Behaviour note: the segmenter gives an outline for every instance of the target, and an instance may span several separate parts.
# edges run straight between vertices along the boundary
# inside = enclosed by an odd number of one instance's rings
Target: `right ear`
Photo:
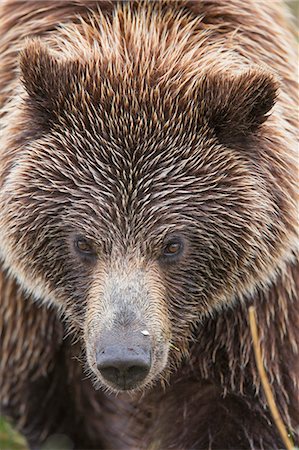
[[[37,106],[50,113],[59,108],[64,99],[63,79],[66,77],[64,63],[50,53],[45,44],[38,40],[31,40],[20,53],[20,59],[21,79],[31,101]]]

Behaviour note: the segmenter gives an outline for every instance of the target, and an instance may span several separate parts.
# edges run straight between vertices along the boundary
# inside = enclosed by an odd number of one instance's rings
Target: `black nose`
[[[97,367],[103,377],[108,383],[121,390],[129,390],[138,387],[146,377],[150,370],[151,362],[150,352],[148,348],[143,348],[140,346],[131,347],[120,345],[113,345],[100,349],[97,353]]]

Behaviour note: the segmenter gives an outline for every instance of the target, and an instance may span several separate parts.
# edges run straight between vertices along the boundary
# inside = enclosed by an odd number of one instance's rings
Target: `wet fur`
[[[278,3],[231,0],[227,2],[205,1],[178,3],[168,2],[123,6],[101,1],[101,13],[94,2],[43,2],[43,9],[33,2],[5,2],[2,7],[0,88],[3,135],[1,139],[1,186],[20,181],[20,174],[30,181],[42,173],[41,156],[46,152],[52,176],[60,185],[61,197],[47,205],[48,222],[29,221],[23,209],[28,193],[26,186],[18,189],[19,210],[15,210],[3,199],[7,214],[1,216],[2,227],[18,240],[18,249],[9,249],[7,240],[0,245],[2,257],[0,324],[2,332],[0,374],[2,411],[11,418],[32,446],[37,446],[53,433],[67,433],[78,448],[124,448],[273,449],[283,447],[264,399],[254,360],[247,318],[248,305],[255,304],[264,353],[264,362],[283,420],[296,441],[299,419],[298,297],[296,140],[296,54],[283,9]],[[139,206],[138,192],[130,212],[132,193],[119,184],[109,185],[109,176],[101,186],[108,203],[99,205],[107,222],[107,248],[115,231],[119,246],[114,259],[120,260],[123,248],[129,248],[152,236],[159,242],[152,218],[169,223],[181,216],[177,212],[167,215],[168,207],[177,201],[179,211],[187,212],[185,205],[195,167],[199,162],[191,148],[199,145],[213,170],[223,177],[229,167],[230,178],[220,186],[231,197],[233,186],[244,195],[220,218],[208,204],[209,195],[213,195],[213,179],[202,176],[199,190],[206,205],[197,217],[202,243],[189,257],[203,270],[202,278],[218,279],[217,289],[203,291],[200,304],[185,298],[184,273],[178,278],[174,266],[167,271],[154,264],[146,265],[153,294],[151,304],[158,320],[150,322],[153,333],[172,334],[169,364],[159,383],[141,393],[110,395],[95,390],[84,373],[86,340],[82,328],[84,308],[88,302],[88,335],[92,334],[94,317],[101,310],[93,299],[100,292],[107,296],[106,265],[97,268],[97,280],[86,299],[86,285],[78,283],[78,271],[64,281],[73,300],[65,308],[64,297],[52,289],[64,272],[63,264],[55,269],[56,261],[63,261],[58,245],[47,270],[52,272],[52,279],[41,281],[40,268],[44,262],[39,256],[39,243],[43,245],[43,234],[36,240],[35,229],[51,232],[51,219],[70,198],[77,198],[78,180],[66,168],[63,173],[64,156],[54,150],[62,142],[66,148],[89,149],[89,156],[99,144],[114,152],[125,137],[127,149],[132,142],[146,142],[150,161],[159,156],[158,164],[150,170],[137,163],[145,196],[148,192],[160,195],[159,184],[150,182],[159,178],[161,169],[171,167],[173,147],[179,146],[189,162],[175,168],[172,178],[180,194],[166,190],[159,203]],[[97,227],[97,219],[90,205],[98,195],[90,188],[89,197],[82,198],[79,206],[81,227]],[[35,147],[36,161],[23,160],[30,172],[14,166],[20,147],[41,137],[40,147]],[[124,270],[144,263],[143,248],[137,258],[131,256],[122,267],[107,265],[120,279]],[[130,154],[125,152],[112,165],[116,179],[123,168],[130,174]],[[91,158],[86,168],[75,160],[70,162],[82,182],[90,183]],[[39,37],[21,53],[22,87],[18,81],[17,56],[27,37]],[[24,265],[14,254],[30,245],[37,251]],[[164,22],[169,26],[169,40],[166,47],[156,31]],[[116,119],[119,110],[132,116],[130,128]],[[44,142],[42,138],[52,124],[56,126],[57,138]],[[166,292],[169,297],[171,316],[177,327],[172,329],[163,300]],[[207,271],[207,255],[216,255],[218,244],[219,257]],[[111,197],[123,199],[117,210],[110,210]],[[155,95],[145,87],[158,81],[160,91]],[[246,271],[241,266],[251,251],[254,256]],[[60,130],[75,126],[74,136],[62,135]],[[66,225],[78,224],[79,217],[69,215]],[[236,225],[234,235],[225,226],[225,220]],[[123,53],[122,32],[130,54]],[[36,203],[36,210],[42,213],[45,208],[43,202]],[[130,222],[123,221],[127,211],[133,215]],[[268,225],[261,239],[260,223]],[[102,32],[96,24],[96,17],[101,17]],[[141,108],[133,92],[140,92]],[[99,101],[103,111],[93,114]],[[139,232],[132,238],[131,223]],[[104,122],[104,111],[109,112],[110,121]],[[184,146],[183,132],[188,136],[189,144]],[[195,223],[189,220],[187,224],[191,233]],[[18,226],[12,227],[12,216],[17,218]],[[117,235],[119,229],[127,231],[125,237]],[[100,48],[91,43],[95,35]],[[229,80],[225,75],[227,69],[233,73]],[[216,246],[211,248],[211,232]],[[258,102],[251,102],[254,95],[258,95]],[[153,24],[149,32],[144,24]],[[22,233],[22,226],[32,233]],[[40,412],[40,401],[46,406]],[[130,67],[132,53],[135,63]]]

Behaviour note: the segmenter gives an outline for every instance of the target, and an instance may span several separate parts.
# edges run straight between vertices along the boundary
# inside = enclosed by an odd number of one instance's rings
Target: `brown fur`
[[[296,441],[299,423],[298,292],[298,236],[296,128],[297,95],[295,47],[283,7],[278,2],[258,1],[134,2],[124,3],[75,1],[66,2],[10,2],[1,5],[0,76],[1,114],[1,181],[0,252],[2,261],[0,317],[1,333],[0,394],[2,412],[11,417],[33,447],[38,446],[54,433],[66,433],[78,448],[274,449],[283,447],[263,395],[254,359],[247,317],[248,305],[256,305],[264,362],[278,407],[288,429]],[[152,349],[152,368],[140,390],[115,396],[94,389],[90,379],[83,379],[82,360],[96,387],[112,388],[106,385],[95,365],[96,344],[103,334],[141,326],[149,329]],[[97,257],[92,261],[80,261],[70,241],[79,232],[93,242]],[[179,235],[184,245],[181,257],[170,264],[160,254],[168,236]]]

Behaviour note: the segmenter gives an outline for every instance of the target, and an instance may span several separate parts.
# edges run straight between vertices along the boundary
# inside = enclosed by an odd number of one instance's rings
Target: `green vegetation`
[[[14,431],[10,425],[6,421],[1,418],[0,419],[0,449],[3,450],[27,450],[27,447],[25,441],[18,433]]]

